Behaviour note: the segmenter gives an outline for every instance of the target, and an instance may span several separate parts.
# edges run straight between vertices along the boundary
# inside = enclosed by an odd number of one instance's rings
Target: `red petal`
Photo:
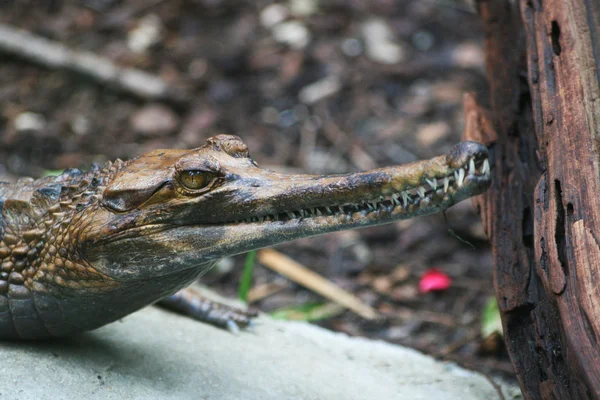
[[[446,290],[450,287],[452,280],[448,275],[441,271],[435,268],[431,268],[424,273],[419,282],[419,290],[421,293],[425,293],[433,291],[441,291]]]

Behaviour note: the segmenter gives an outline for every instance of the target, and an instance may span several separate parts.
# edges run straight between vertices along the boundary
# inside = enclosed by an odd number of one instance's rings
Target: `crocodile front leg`
[[[207,323],[221,328],[225,328],[236,335],[239,331],[239,328],[245,328],[252,325],[252,320],[259,314],[255,311],[245,311],[219,303],[204,297],[190,288],[186,288],[174,294],[159,301],[157,305],[193,318],[199,321]]]

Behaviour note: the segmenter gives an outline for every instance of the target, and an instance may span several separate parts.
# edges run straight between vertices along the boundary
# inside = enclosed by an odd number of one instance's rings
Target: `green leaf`
[[[251,251],[247,253],[245,260],[243,272],[238,289],[238,298],[243,301],[247,303],[248,295],[252,282],[252,278],[256,257],[256,251]]]
[[[270,314],[272,318],[280,320],[291,320],[312,321],[316,321],[334,317],[344,312],[346,308],[334,302],[329,302],[327,303],[306,303],[298,306],[282,308],[274,311]]]
[[[60,175],[65,171],[61,170],[44,170],[42,173],[41,177],[54,176],[58,176]]]
[[[500,312],[498,306],[496,298],[492,296],[488,300],[483,310],[482,315],[482,319],[481,334],[482,338],[487,338],[495,332],[497,332],[501,335],[503,335],[502,324],[500,316]]]

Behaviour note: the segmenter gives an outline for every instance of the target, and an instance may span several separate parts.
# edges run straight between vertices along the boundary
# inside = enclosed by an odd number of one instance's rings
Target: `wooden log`
[[[484,141],[492,147],[495,158],[492,171],[494,182],[490,190],[475,200],[493,247],[494,265],[494,284],[502,315],[506,344],[526,399],[600,399],[600,393],[600,20],[600,2],[587,0],[487,0],[480,0],[477,5],[484,24],[486,64],[490,89],[489,109],[483,106],[472,95],[465,98],[466,122],[465,139]]]

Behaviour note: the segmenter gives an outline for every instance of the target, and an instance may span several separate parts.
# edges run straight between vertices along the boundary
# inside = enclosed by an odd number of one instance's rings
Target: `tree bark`
[[[490,92],[489,107],[483,107],[472,94],[465,97],[466,139],[482,141],[490,145],[494,158],[492,170],[493,184],[489,191],[475,200],[493,248],[495,289],[502,315],[505,341],[525,398],[530,399],[600,399],[600,232],[600,0],[479,0],[477,6],[484,24],[486,61]]]

